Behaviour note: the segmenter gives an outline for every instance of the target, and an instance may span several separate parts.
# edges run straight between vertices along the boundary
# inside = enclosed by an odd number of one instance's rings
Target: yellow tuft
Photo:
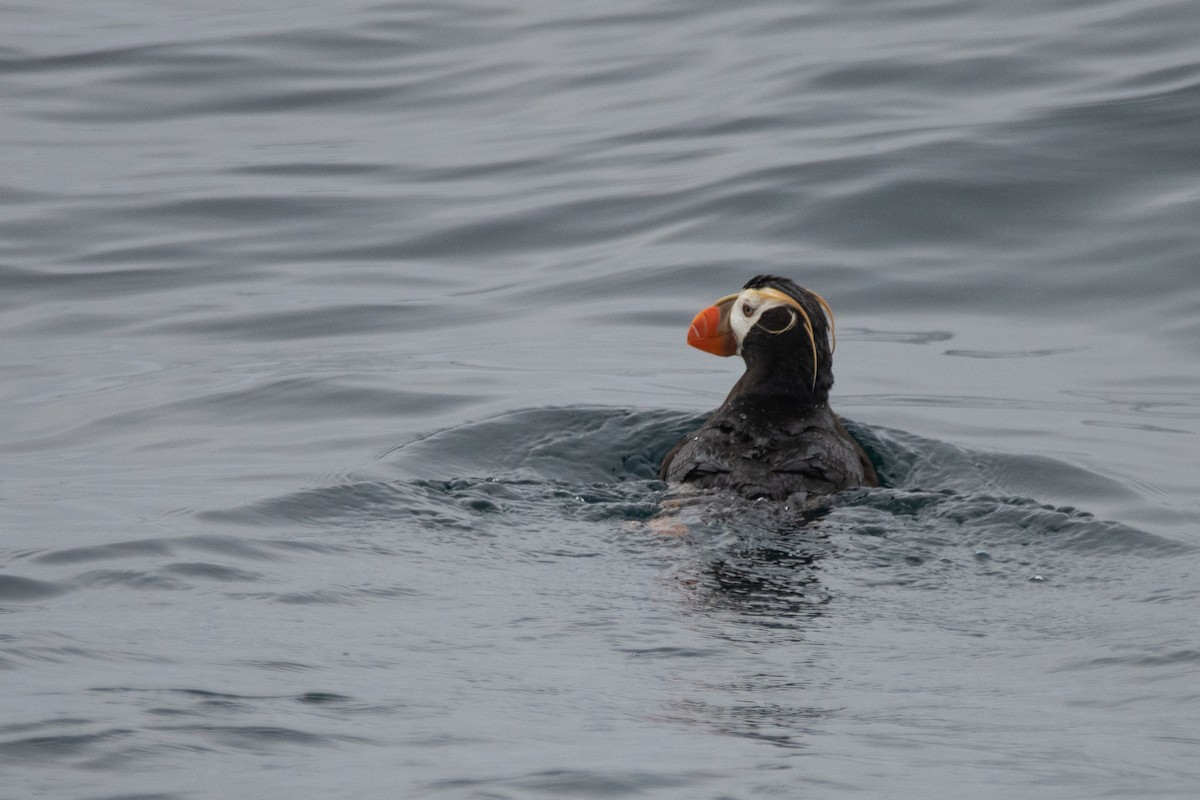
[[[806,289],[806,291],[818,301],[822,308],[828,320],[829,324],[832,342],[831,343],[831,353],[836,352],[836,327],[833,313],[831,308],[825,299],[820,295],[815,292]]]

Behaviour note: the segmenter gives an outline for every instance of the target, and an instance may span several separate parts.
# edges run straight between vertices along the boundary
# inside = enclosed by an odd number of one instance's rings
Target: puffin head
[[[696,315],[687,334],[688,345],[719,356],[742,355],[748,370],[764,370],[772,375],[772,383],[790,380],[801,385],[808,394],[827,393],[833,382],[831,363],[836,340],[832,310],[821,296],[787,279],[769,275],[759,275],[748,281],[740,292],[723,297]]]

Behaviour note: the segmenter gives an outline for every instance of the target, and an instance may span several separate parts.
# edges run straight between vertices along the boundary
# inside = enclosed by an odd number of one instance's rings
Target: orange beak
[[[725,357],[735,355],[738,350],[737,341],[729,325],[729,315],[732,304],[737,295],[720,299],[716,304],[701,311],[693,320],[687,336],[687,344],[709,353]]]

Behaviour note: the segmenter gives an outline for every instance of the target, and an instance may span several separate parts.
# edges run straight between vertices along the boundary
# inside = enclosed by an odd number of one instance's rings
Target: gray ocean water
[[[41,1],[0,9],[0,798],[220,798],[1194,798],[1200,790],[1200,469],[1200,7],[1192,0],[620,2],[182,3]],[[664,533],[657,459],[723,397],[740,367],[684,346],[690,316],[759,272],[786,275],[825,295],[838,317],[833,404],[871,452],[887,486],[848,493],[827,511],[801,516],[775,505],[712,503],[685,514],[682,537]]]

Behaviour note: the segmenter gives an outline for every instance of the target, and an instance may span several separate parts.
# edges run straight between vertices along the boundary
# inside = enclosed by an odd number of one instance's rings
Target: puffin
[[[824,298],[788,279],[766,274],[749,279],[740,292],[723,297],[695,316],[688,331],[687,344],[723,358],[740,354],[746,369],[723,402],[698,429],[686,436],[663,457],[658,478],[669,483],[689,484],[697,488],[730,490],[745,498],[805,503],[849,488],[879,486],[879,480],[868,456],[829,407],[829,393],[833,384],[832,355],[836,342],[833,314]]]

